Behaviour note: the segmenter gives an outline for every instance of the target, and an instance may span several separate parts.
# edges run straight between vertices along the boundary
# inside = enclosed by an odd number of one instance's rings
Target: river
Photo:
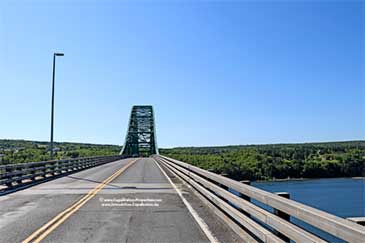
[[[266,182],[254,182],[252,185],[267,191],[274,192],[289,192],[291,199],[344,218],[365,216],[365,179],[339,178],[334,179],[317,179],[294,181]],[[344,242],[318,230],[292,217],[292,222],[313,232],[331,242]],[[262,206],[259,202],[253,202],[261,206]]]

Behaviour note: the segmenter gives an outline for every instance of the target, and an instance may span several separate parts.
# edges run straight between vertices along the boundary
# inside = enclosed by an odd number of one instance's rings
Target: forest
[[[44,161],[49,160],[50,156],[49,147],[49,142],[30,141],[24,140],[12,140],[0,139],[0,164],[20,163],[29,162],[33,162]],[[80,143],[58,142],[54,142],[54,158],[55,160],[71,158],[84,157],[96,156],[101,155],[114,155],[119,153],[121,149],[121,146],[113,145],[106,145],[90,144]]]
[[[365,177],[365,141],[350,141],[346,142],[307,143],[299,144],[279,144],[257,145],[228,146],[216,147],[186,147],[167,149],[160,149],[160,154],[180,160],[205,169],[209,169],[216,173],[225,174],[229,177],[236,180],[272,180],[296,178],[319,178],[342,177]]]
[[[348,141],[346,142],[308,143],[296,144],[239,145],[233,146],[209,147],[182,147],[167,149],[160,149],[160,154],[186,162],[204,169],[209,169],[216,173],[225,174],[232,179],[241,180],[274,180],[300,178],[358,177],[365,177],[365,141]],[[0,164],[32,162],[49,160],[49,142],[44,142],[20,140],[6,140],[0,140]],[[61,159],[83,157],[102,155],[114,155],[119,153],[122,147],[117,145],[104,145],[80,143],[56,142],[54,145],[55,150],[54,155],[55,159]]]

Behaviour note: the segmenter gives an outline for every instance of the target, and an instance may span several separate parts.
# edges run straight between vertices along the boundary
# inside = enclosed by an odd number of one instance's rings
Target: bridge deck
[[[0,242],[21,242],[50,221],[56,216],[68,209],[70,214],[64,221],[59,219],[35,237],[27,239],[36,240],[42,235],[42,242],[209,242],[208,238],[191,215],[176,191],[162,172],[153,159],[145,158],[138,160],[120,174],[116,176],[114,173],[136,159],[126,159],[113,162],[70,175],[1,197],[0,220]],[[90,194],[89,199],[83,204],[83,197],[92,190],[99,187],[103,181],[114,174],[115,178],[94,195]],[[135,199],[149,199],[148,205],[138,206],[141,202]],[[80,203],[69,209],[76,202]]]

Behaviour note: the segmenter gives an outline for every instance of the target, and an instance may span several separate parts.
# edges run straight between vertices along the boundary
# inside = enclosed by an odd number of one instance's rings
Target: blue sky
[[[48,140],[50,132],[50,106],[52,63],[52,52],[61,50],[66,55],[57,60],[56,84],[55,141],[66,141],[117,144],[123,144],[131,106],[135,104],[153,104],[156,115],[158,143],[160,147],[215,145],[301,142],[365,139],[364,34],[364,3],[359,2],[305,1],[261,1],[213,2],[173,1],[51,1],[5,1],[0,2],[0,138],[14,138],[38,140]]]

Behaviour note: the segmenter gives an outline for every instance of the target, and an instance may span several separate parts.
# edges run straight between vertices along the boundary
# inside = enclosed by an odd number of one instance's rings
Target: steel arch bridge
[[[159,154],[158,151],[156,136],[156,129],[155,125],[153,107],[149,105],[136,105],[132,107],[128,128],[125,139],[124,145],[120,153],[121,155],[138,156],[149,156],[155,154]]]

